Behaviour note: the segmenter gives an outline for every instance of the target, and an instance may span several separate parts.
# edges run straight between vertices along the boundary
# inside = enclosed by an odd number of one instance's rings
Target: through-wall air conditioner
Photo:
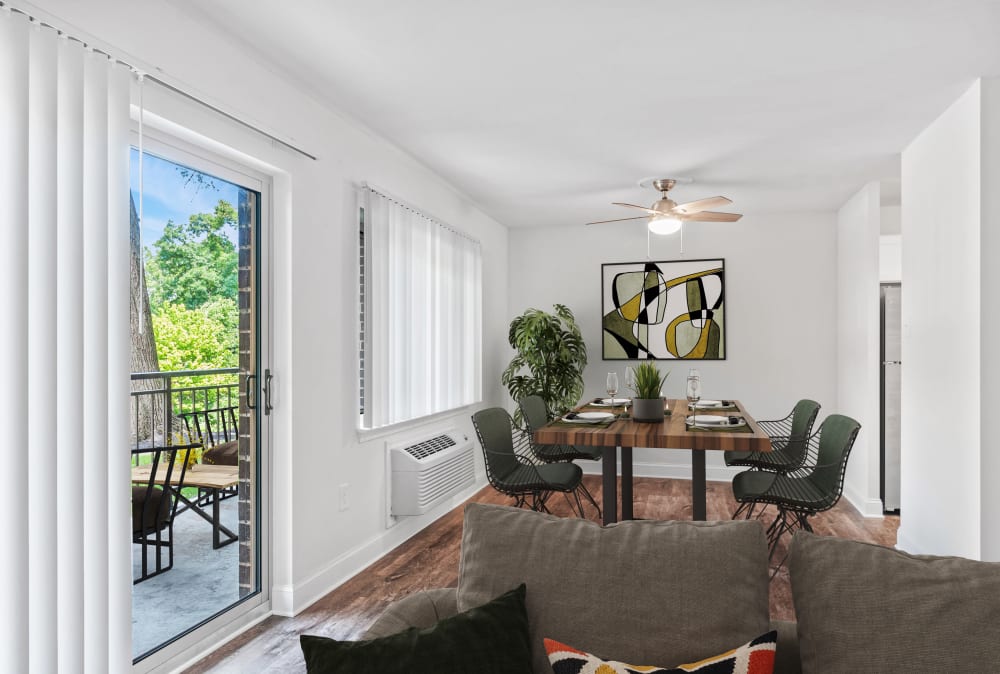
[[[455,428],[447,432],[424,439],[411,441],[389,447],[389,458],[391,469],[391,516],[410,516],[424,514],[449,497],[474,484],[475,476],[474,445],[470,440]]]

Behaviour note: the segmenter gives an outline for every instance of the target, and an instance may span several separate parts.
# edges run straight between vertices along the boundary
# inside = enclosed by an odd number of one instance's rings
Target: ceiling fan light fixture
[[[648,224],[648,229],[653,233],[659,235],[670,235],[679,231],[682,225],[682,221],[676,217],[666,216],[657,216],[650,220]]]

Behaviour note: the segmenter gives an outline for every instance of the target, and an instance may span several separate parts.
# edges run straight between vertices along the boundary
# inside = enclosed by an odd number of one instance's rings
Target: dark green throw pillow
[[[368,641],[340,641],[320,636],[300,635],[300,641],[308,672],[312,674],[345,674],[377,672],[381,674],[443,674],[506,674],[531,673],[531,653],[525,604],[525,584],[485,604],[442,620],[432,627],[423,629],[411,628],[397,634]]]

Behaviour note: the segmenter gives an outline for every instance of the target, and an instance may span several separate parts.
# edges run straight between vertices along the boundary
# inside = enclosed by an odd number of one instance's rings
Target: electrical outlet
[[[349,493],[349,483],[343,483],[339,485],[339,510],[344,511],[349,510],[350,506]]]

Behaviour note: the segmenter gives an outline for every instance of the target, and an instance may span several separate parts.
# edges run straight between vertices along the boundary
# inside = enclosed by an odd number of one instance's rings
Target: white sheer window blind
[[[131,672],[131,538],[128,442],[129,352],[129,230],[128,183],[129,71],[107,57],[5,8],[0,9],[0,292],[0,351],[6,360],[4,384],[0,389],[0,423],[8,449],[4,454],[5,487],[0,492],[0,575],[8,589],[0,610],[4,646],[0,651],[0,672]]]
[[[362,267],[363,324],[364,336],[361,367],[364,404],[362,423],[365,428],[376,428],[448,410],[481,401],[481,244],[372,187],[363,189],[365,261]]]

